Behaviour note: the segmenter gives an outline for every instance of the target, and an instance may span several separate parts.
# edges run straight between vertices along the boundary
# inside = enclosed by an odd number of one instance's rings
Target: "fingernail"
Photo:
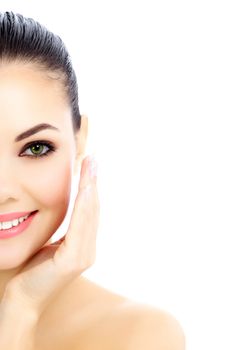
[[[89,159],[89,173],[91,178],[97,177],[98,168],[98,164],[96,159],[94,155],[91,155]]]

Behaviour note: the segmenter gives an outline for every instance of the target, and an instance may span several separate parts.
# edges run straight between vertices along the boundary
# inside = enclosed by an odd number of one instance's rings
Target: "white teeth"
[[[18,219],[14,219],[12,222],[13,226],[17,226],[19,222],[19,220]]]
[[[0,222],[0,229],[2,230],[12,228],[13,226],[17,226],[22,222],[28,218],[26,217],[30,216],[28,215],[25,216],[18,219],[15,219],[11,221],[5,222]]]
[[[5,223],[1,223],[1,229],[8,229],[12,227],[12,223],[10,222],[3,222]]]

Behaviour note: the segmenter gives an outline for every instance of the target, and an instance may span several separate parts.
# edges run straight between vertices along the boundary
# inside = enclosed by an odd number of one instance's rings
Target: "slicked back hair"
[[[49,30],[43,25],[31,18],[25,17],[22,14],[5,11],[7,12],[0,12],[0,65],[6,63],[14,62],[30,63],[36,65],[40,70],[48,72],[56,73],[52,79],[58,79],[61,84],[70,105],[73,129],[75,134],[80,129],[81,123],[81,118],[78,101],[78,88],[76,75],[72,65],[72,60],[64,43],[60,37]]]

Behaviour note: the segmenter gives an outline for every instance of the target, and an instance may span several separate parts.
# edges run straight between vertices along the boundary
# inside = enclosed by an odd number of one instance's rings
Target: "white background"
[[[225,267],[224,246],[225,174],[224,168],[225,146],[224,138],[225,42],[225,15],[222,1],[177,0],[133,1],[48,1],[20,1],[18,6],[17,1],[1,1],[0,11],[12,10],[34,18],[62,37],[72,56],[78,80],[81,113],[88,115],[90,126],[88,152],[95,152],[99,165],[98,185],[101,204],[101,221],[98,235],[96,264],[84,274],[99,284],[131,298],[167,310],[177,318],[185,331],[187,349],[198,350],[225,349],[224,330],[225,321],[224,284],[224,271]]]

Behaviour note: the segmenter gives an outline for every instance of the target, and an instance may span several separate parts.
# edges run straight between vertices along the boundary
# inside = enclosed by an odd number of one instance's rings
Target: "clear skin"
[[[82,272],[94,263],[95,257],[95,250],[99,213],[99,205],[96,181],[96,177],[89,177],[88,160],[84,155],[89,120],[83,115],[80,132],[74,135],[69,107],[58,81],[49,79],[44,72],[40,72],[35,66],[12,63],[0,65],[0,213],[40,210],[27,232],[15,237],[0,241],[0,302],[2,314],[7,315],[0,324],[0,332],[7,345],[12,342],[12,319],[21,314],[30,314],[39,316],[43,309],[47,310],[46,316],[39,325],[37,333],[37,349],[50,349],[55,348],[60,349],[65,348],[65,340],[68,349],[74,349],[77,344],[76,334],[79,322],[87,325],[81,340],[81,347],[94,349],[119,348],[130,350],[155,348],[160,349],[185,350],[183,333],[176,321],[165,313],[134,303],[81,280],[81,287],[71,282],[71,288],[64,288],[66,297],[58,298],[48,314],[47,305],[55,291],[60,290],[71,281],[78,280]],[[71,180],[81,166],[79,187],[69,227],[64,240],[53,245],[49,245],[49,240],[62,222],[68,209],[70,198]],[[28,154],[32,155],[31,148],[22,151],[25,145],[36,140],[52,141],[57,150],[39,159],[29,158]],[[56,126],[61,131],[45,130],[17,143],[13,142],[16,136],[33,126],[43,122]],[[51,339],[49,332],[51,325],[62,328],[66,324],[71,324],[70,336],[60,338],[60,332],[56,332]],[[49,338],[50,348],[42,340],[44,331]],[[94,297],[96,309],[85,307]],[[85,304],[81,321],[77,315],[82,309]],[[89,324],[95,320],[93,328],[89,329]],[[45,147],[40,153],[45,153],[48,149]],[[98,329],[99,318],[103,321]],[[77,293],[74,299],[74,284]],[[102,334],[109,334],[109,337],[102,337]],[[21,333],[16,335],[21,339]],[[24,343],[20,347],[24,349]],[[53,316],[57,314],[57,319]]]
[[[98,196],[96,186],[96,177],[90,179],[88,171],[88,157],[84,158],[88,119],[83,115],[80,132],[74,135],[72,127],[71,113],[60,83],[56,80],[49,79],[46,74],[33,65],[26,65],[14,62],[6,64],[0,66],[0,175],[0,214],[19,211],[39,211],[29,228],[20,235],[7,239],[0,239],[0,296],[2,300],[7,287],[11,291],[15,291],[17,296],[21,295],[21,300],[40,313],[51,294],[60,288],[72,278],[77,277],[87,268],[93,264],[95,256],[95,245],[98,222],[99,209]],[[70,224],[65,240],[53,245],[48,244],[50,239],[64,219],[69,205],[72,178],[81,164],[81,173],[79,187]],[[43,157],[35,158],[30,157],[34,154],[31,148],[24,148],[28,143],[41,140],[53,143],[56,150]],[[17,135],[40,123],[48,123],[58,128],[59,131],[46,129],[18,142],[13,142]],[[42,154],[47,152],[49,146],[43,146],[37,153]]]

